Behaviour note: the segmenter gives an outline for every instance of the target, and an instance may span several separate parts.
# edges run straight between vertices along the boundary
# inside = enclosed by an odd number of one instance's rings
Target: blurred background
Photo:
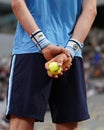
[[[97,3],[97,9],[98,13],[94,23],[90,32],[88,36],[85,41],[85,46],[83,50],[84,67],[85,73],[86,87],[87,91],[88,103],[89,110],[91,118],[87,121],[79,123],[80,129],[81,130],[104,130],[104,0],[98,0]],[[14,35],[17,21],[12,11],[10,3],[10,0],[0,0],[0,130],[9,130],[9,121],[5,119],[6,101],[6,96],[8,84],[9,69],[11,57],[11,53],[13,44]],[[45,118],[45,123],[37,123],[35,127],[36,127],[36,130],[54,130],[54,124],[51,123],[50,113],[48,109]]]

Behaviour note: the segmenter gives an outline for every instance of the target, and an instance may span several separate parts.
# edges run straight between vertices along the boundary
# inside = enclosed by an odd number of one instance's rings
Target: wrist
[[[46,46],[50,44],[50,43],[43,33],[43,32],[39,29],[35,31],[30,35],[30,37],[33,41],[40,51],[42,51],[42,49],[46,47]]]
[[[82,47],[83,47],[81,43],[74,39],[70,39],[67,44],[66,47],[66,48],[69,52],[72,58],[74,58],[74,57],[78,51],[82,49]]]
[[[73,38],[72,38],[68,41],[71,41],[77,44],[80,48],[81,50],[83,48],[84,44]]]

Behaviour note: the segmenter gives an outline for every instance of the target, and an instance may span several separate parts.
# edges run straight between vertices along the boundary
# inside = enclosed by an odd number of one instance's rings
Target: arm
[[[12,0],[11,3],[13,11],[16,17],[24,28],[29,35],[38,29],[39,29],[34,19],[30,13],[25,3],[25,0]]]
[[[69,51],[73,59],[75,55],[78,50],[82,48],[82,44],[80,43],[84,43],[83,42],[87,36],[90,30],[96,16],[96,11],[97,13],[96,8],[96,0],[83,0],[82,5],[82,10],[81,14],[78,19],[75,26],[71,39],[68,41],[68,43],[66,47]],[[77,46],[77,47],[74,46],[78,45]]]
[[[77,39],[81,44],[83,42],[88,34],[93,23],[97,13],[96,8],[96,0],[83,0],[82,8],[82,12],[78,20],[74,29],[74,31],[72,37],[72,38]]]
[[[38,32],[36,31],[39,30],[39,28],[33,17],[28,9],[26,5],[25,0],[11,0],[11,3],[13,11],[16,17],[19,21],[27,33],[30,35],[34,32]],[[55,56],[63,52],[64,53],[68,55],[69,55],[67,50],[61,47],[59,47],[55,46],[48,42],[47,38],[46,41],[46,45],[48,45],[43,48],[42,47],[42,51],[41,49],[42,53],[47,61],[48,60],[49,60]],[[44,43],[44,40],[43,41]]]
[[[38,29],[39,31],[39,28],[36,22],[35,21],[35,20],[28,9],[26,5],[25,0],[11,0],[11,3],[13,11],[16,17],[21,24],[22,26],[29,35],[33,34],[32,33],[37,31]],[[66,53],[64,54],[63,55],[67,54],[65,55],[69,55],[69,52],[65,49],[64,48],[55,46],[51,44],[49,44],[49,45],[42,49],[42,53],[47,61],[52,59],[54,57],[59,54],[61,55],[61,53]],[[71,61],[69,60],[68,61],[66,60],[65,61],[67,64],[63,66],[65,66],[65,69],[70,67],[70,65],[68,66],[68,63],[69,65]],[[64,58],[67,59],[65,56],[63,58],[64,60]],[[67,58],[69,59],[71,58]]]

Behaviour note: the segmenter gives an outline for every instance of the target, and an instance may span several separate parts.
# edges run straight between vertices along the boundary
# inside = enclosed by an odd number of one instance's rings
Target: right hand
[[[62,47],[53,45],[51,44],[49,44],[49,45],[42,49],[42,53],[45,59],[48,61],[55,57],[56,56],[62,53],[66,54],[67,56],[71,56],[70,55],[68,50]]]

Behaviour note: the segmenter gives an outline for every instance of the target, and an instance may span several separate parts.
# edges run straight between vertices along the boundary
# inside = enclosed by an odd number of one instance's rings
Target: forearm
[[[82,12],[77,22],[73,32],[72,38],[76,39],[81,43],[84,41],[88,34],[94,21],[96,14],[96,2],[93,2],[95,0],[92,1],[92,5],[91,5],[91,0],[90,1],[90,2],[88,2],[89,0],[88,1],[84,1],[83,3],[83,7]]]
[[[38,29],[38,27],[34,19],[30,13],[26,5],[24,0],[12,0],[12,8],[15,15],[23,27],[29,35],[34,32],[34,31]]]
[[[15,15],[19,21],[26,32],[28,33],[35,44],[40,51],[48,45],[49,45],[50,42],[48,40],[43,33],[42,31],[41,33],[41,31],[35,21],[35,20],[29,10],[27,6],[26,5],[25,0],[12,0],[12,8]]]

